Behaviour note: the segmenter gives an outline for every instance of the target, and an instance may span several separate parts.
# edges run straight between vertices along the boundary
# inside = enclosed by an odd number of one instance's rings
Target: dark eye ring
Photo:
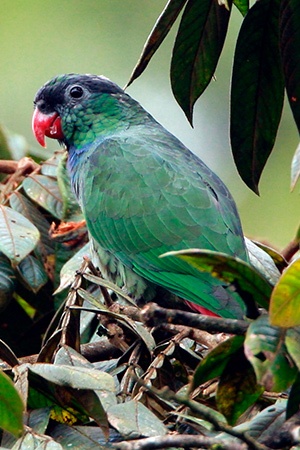
[[[83,96],[84,92],[83,88],[80,86],[73,86],[70,90],[70,96],[75,99],[79,99]]]

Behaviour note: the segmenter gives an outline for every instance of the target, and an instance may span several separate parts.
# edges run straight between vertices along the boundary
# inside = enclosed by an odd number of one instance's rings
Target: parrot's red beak
[[[35,109],[32,120],[32,127],[34,135],[37,140],[41,146],[46,147],[45,140],[45,136],[55,139],[62,140],[64,136],[62,130],[61,123],[61,119],[59,115],[55,112],[51,114],[45,114],[41,112],[37,107]]]

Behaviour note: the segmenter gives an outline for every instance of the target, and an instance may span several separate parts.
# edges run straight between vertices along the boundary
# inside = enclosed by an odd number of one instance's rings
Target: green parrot
[[[230,318],[242,318],[246,312],[245,304],[234,290],[209,274],[199,272],[184,261],[173,257],[159,258],[164,252],[193,248],[214,250],[248,260],[247,251],[238,213],[234,201],[225,185],[203,162],[162,126],[132,98],[113,82],[102,76],[74,74],[58,75],[49,81],[37,92],[34,102],[33,131],[38,142],[45,147],[45,136],[56,139],[68,149],[67,165],[72,186],[83,212],[99,268],[104,276],[118,285],[137,302],[149,301],[168,294],[187,302],[191,308],[202,313]]]

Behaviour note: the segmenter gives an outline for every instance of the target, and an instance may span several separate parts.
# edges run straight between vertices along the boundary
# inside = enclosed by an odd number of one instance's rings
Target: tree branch
[[[154,303],[149,303],[141,310],[141,317],[145,324],[151,327],[169,323],[176,324],[185,325],[210,332],[221,332],[238,335],[244,335],[250,323],[244,320],[231,319],[217,318],[184,311],[163,308]]]
[[[172,447],[189,448],[196,448],[209,449],[217,445],[219,450],[247,450],[247,444],[240,444],[233,442],[217,440],[211,437],[188,435],[167,435],[165,436],[156,436],[137,440],[125,441],[115,444],[114,447],[117,450],[147,450],[168,448]]]

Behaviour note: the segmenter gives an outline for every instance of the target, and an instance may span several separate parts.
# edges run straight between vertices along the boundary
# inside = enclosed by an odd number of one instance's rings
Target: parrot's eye
[[[73,86],[70,90],[69,92],[71,97],[75,99],[79,99],[83,96],[84,92],[83,88],[80,86]]]
[[[34,102],[34,106],[36,106],[41,112],[45,112],[47,108],[47,104],[44,100],[40,100],[36,102]]]
[[[46,111],[47,107],[47,106],[46,102],[42,100],[43,101],[40,101],[37,103],[38,109],[42,112]]]

